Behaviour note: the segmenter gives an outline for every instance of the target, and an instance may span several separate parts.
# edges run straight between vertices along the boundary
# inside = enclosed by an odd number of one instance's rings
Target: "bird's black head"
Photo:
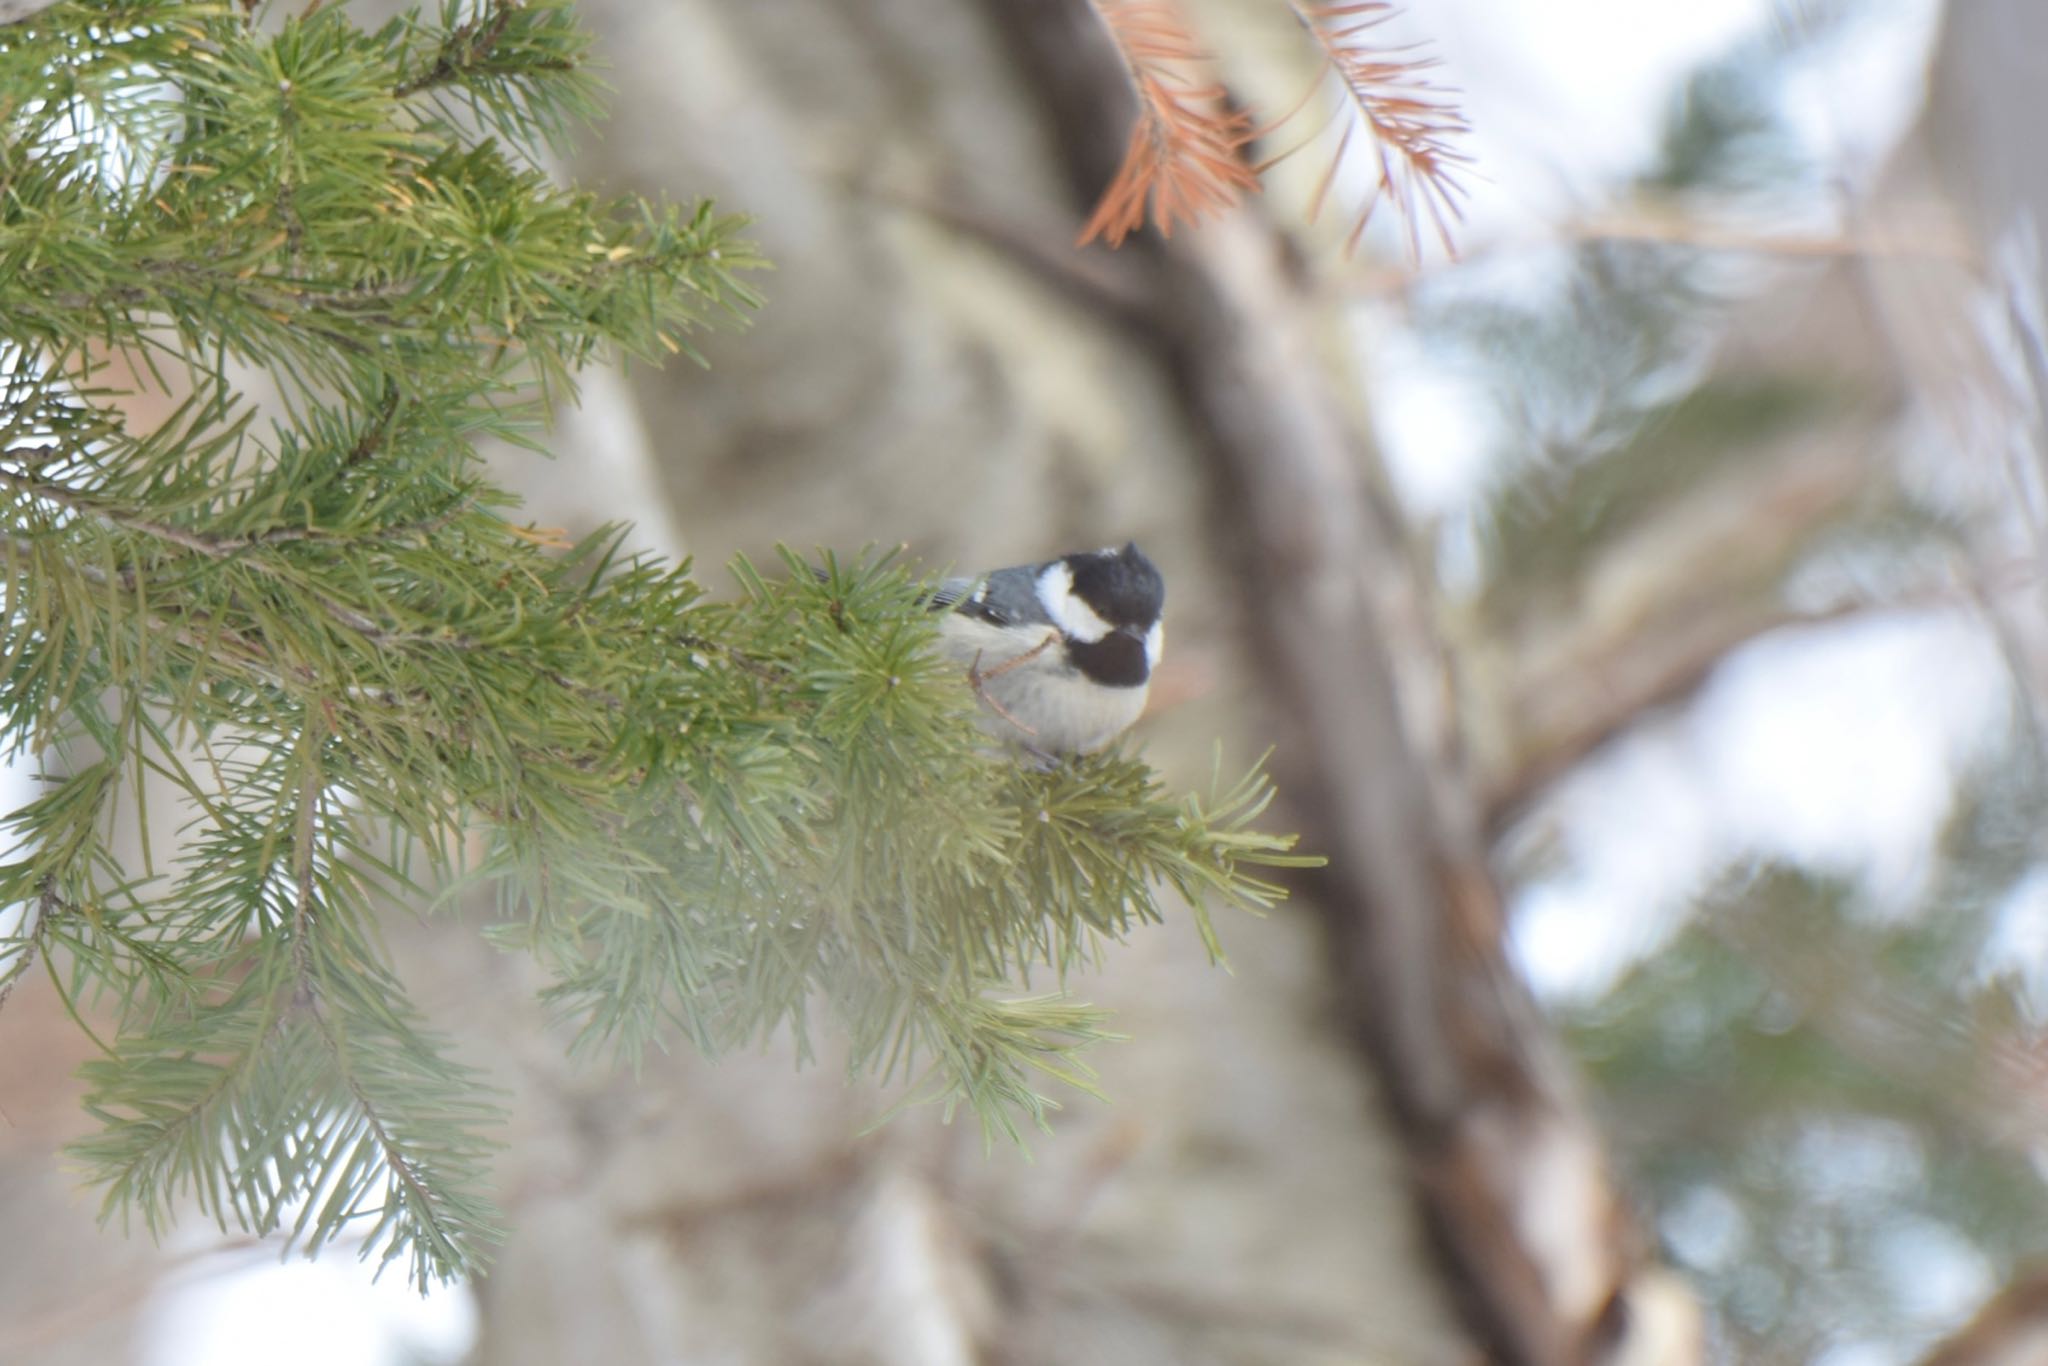
[[[1063,557],[1071,573],[1074,593],[1111,627],[1133,627],[1142,632],[1160,619],[1163,610],[1164,584],[1157,569],[1132,541],[1122,548],[1072,554]]]

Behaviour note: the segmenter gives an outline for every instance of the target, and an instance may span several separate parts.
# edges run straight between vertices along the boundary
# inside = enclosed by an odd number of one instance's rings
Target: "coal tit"
[[[1040,563],[999,569],[978,578],[947,579],[929,596],[929,607],[946,612],[940,628],[940,649],[966,668],[969,680],[988,712],[990,729],[1041,756],[1090,751],[1108,743],[1140,717],[1162,646],[1163,580],[1154,565],[1132,542],[1122,548],[1073,553]]]

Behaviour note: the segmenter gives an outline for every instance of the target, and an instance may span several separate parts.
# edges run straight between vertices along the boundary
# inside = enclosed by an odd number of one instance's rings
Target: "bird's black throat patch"
[[[1071,639],[1067,641],[1067,656],[1085,676],[1102,685],[1113,687],[1138,687],[1148,682],[1149,666],[1143,640],[1121,630],[1111,632],[1098,641],[1087,642]]]

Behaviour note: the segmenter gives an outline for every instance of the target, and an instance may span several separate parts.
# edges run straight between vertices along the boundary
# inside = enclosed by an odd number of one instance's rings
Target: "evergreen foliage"
[[[1738,819],[1713,882],[1694,896],[1682,927],[1595,999],[1559,1003],[1571,1044],[1591,1076],[1617,1159],[1657,1217],[1663,1249],[1710,1309],[1710,1356],[1770,1366],[1834,1359],[1918,1360],[1988,1291],[2048,1254],[2048,1203],[2026,1113],[2048,1002],[2034,930],[2048,793],[2026,707],[2015,705],[2015,729],[1964,782],[1933,866],[1900,878],[1852,877],[1841,852],[1767,863]],[[1606,610],[1594,572],[1655,563],[1658,536],[1715,486],[1755,476],[1755,521],[1724,542],[1712,606],[1694,581],[1679,596],[1615,618],[1640,638],[1646,621],[1700,619],[1746,593],[1768,606],[1763,623],[1819,600],[1801,576],[1858,582],[1855,605],[1873,616],[1935,607],[1916,565],[1956,556],[1959,502],[1951,490],[1923,503],[1873,460],[1855,503],[1809,510],[1799,538],[1762,536],[1765,471],[1860,430],[1859,414],[1890,409],[1897,397],[1857,389],[1854,366],[1804,362],[1779,338],[1717,359],[1702,341],[1723,344],[1717,313],[1759,288],[1794,280],[1676,234],[1676,240],[1585,243],[1558,257],[1557,285],[1536,307],[1521,292],[1494,306],[1452,302],[1432,317],[1444,341],[1480,359],[1513,441],[1531,457],[1511,464],[1482,517],[1486,574],[1474,618],[1489,630],[1541,636],[1540,618],[1577,622]],[[1693,231],[1707,244],[1751,194],[1788,222],[1787,206],[1833,203],[1841,188],[1804,161],[1777,91],[1808,46],[1838,39],[1860,10],[1846,5],[1764,33],[1699,71],[1673,103],[1658,165],[1637,184],[1652,206],[1696,200]],[[1554,876],[1571,849],[1541,833],[1523,876]],[[1648,812],[1629,823],[1654,861],[1668,838]],[[1697,723],[1682,742],[1706,754],[1732,737]],[[1708,661],[1657,704],[1689,697]],[[1610,948],[1629,951],[1633,927],[1615,929]]]
[[[1252,832],[1269,790],[1258,774],[1176,801],[1138,760],[1111,753],[1040,770],[989,749],[964,680],[935,658],[917,582],[886,556],[739,573],[737,600],[708,601],[687,568],[623,554],[614,528],[573,544],[516,522],[474,454],[486,435],[536,444],[547,409],[593,359],[689,353],[689,333],[754,305],[742,274],[758,266],[733,217],[558,189],[531,163],[537,142],[593,111],[582,41],[562,2],[476,0],[365,32],[339,3],[284,9],[196,0],[70,0],[0,32],[0,557],[0,744],[42,768],[40,796],[6,818],[0,907],[18,907],[0,951],[0,998],[29,971],[46,972],[82,1023],[95,1008],[116,1022],[87,1078],[99,1131],[75,1147],[109,1214],[159,1228],[189,1198],[214,1219],[314,1248],[341,1237],[425,1283],[474,1268],[494,1234],[485,1176],[497,1114],[483,1080],[452,1061],[407,1002],[376,928],[381,914],[487,888],[496,939],[534,953],[555,974],[549,1000],[585,1043],[631,1058],[680,1034],[713,1051],[825,1014],[851,1037],[856,1069],[920,1074],[918,1095],[967,1106],[995,1133],[1045,1116],[1035,1074],[1086,1083],[1078,1052],[1103,1036],[1098,1013],[1056,997],[1007,994],[1034,964],[1054,974],[1161,913],[1158,887],[1258,907],[1280,894],[1248,869],[1294,863],[1287,839]],[[110,848],[110,821],[149,776],[178,790],[173,867],[126,868]],[[259,407],[237,391],[252,370],[279,394]],[[139,417],[138,395],[172,403],[168,418]]]
[[[1658,1210],[1671,1255],[1717,1309],[1717,1332],[1732,1358],[1769,1364],[1810,1361],[1859,1342],[1924,1352],[1949,1328],[1960,1305],[1937,1294],[1901,1294],[1902,1275],[1929,1285],[1973,1272],[1998,1285],[2048,1254],[2048,1203],[2022,1130],[2040,1041],[2038,975],[2017,973],[1999,936],[2016,870],[1992,871],[2024,845],[2007,844],[2018,821],[1980,806],[1957,823],[1926,906],[1906,917],[1873,916],[1852,887],[1775,865],[1725,879],[1671,946],[1635,967],[1606,997],[1568,1012],[1573,1041],[1598,1082],[1608,1127],[1634,1180]],[[2025,813],[2038,822],[2040,793],[2032,774],[1988,772],[1976,798],[2009,799],[2026,787]]]

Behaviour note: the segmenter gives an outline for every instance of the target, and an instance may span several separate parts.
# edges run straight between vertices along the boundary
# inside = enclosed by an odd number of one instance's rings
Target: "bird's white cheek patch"
[[[1044,570],[1038,578],[1036,589],[1041,605],[1057,627],[1068,636],[1085,643],[1092,643],[1103,639],[1113,628],[1074,593],[1071,569],[1063,562],[1055,562]]]
[[[1144,638],[1144,648],[1148,670],[1156,669],[1161,658],[1163,646],[1163,623],[1155,622],[1147,632]]]

